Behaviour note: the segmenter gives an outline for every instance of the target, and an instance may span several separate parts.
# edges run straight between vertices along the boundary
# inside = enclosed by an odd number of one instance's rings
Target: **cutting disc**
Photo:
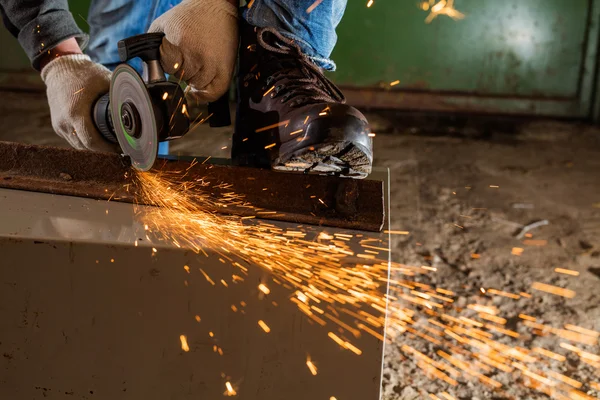
[[[158,147],[158,133],[156,123],[156,118],[149,93],[144,82],[136,70],[125,64],[121,64],[115,70],[112,77],[110,92],[110,108],[116,137],[123,152],[131,158],[132,164],[137,170],[146,171],[152,167],[156,159]]]

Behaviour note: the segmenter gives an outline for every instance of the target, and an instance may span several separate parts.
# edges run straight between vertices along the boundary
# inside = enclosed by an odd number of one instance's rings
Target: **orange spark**
[[[272,86],[271,88],[266,91],[263,95],[263,97],[267,96],[269,93],[275,89],[275,86]]]
[[[270,129],[275,128],[289,124],[290,121],[288,120],[266,126],[255,130],[255,133],[258,133],[269,130]]]
[[[497,290],[491,288],[487,290],[488,293],[501,296],[510,298],[515,299],[519,299],[520,297],[520,295],[515,294]]]
[[[266,333],[268,333],[272,330],[270,328],[264,321],[260,320],[259,319],[258,324]]]
[[[600,338],[600,332],[595,331],[584,328],[578,326],[567,324],[565,326],[566,329],[581,333],[590,336],[597,338]]]
[[[236,391],[233,389],[232,385],[229,381],[225,383],[226,388],[227,392],[227,396],[233,396],[237,395]]]
[[[265,285],[261,283],[258,287],[260,291],[267,295],[270,293],[270,289]]]
[[[568,275],[575,276],[579,276],[579,272],[574,270],[559,268],[555,268],[555,272]]]
[[[534,282],[531,287],[532,289],[541,291],[553,294],[567,298],[571,298],[575,297],[576,293],[571,290],[562,288],[555,286],[542,283],[538,282]]]
[[[323,0],[316,0],[312,5],[308,7],[306,11],[307,13],[311,13]]]
[[[188,345],[187,338],[185,335],[180,335],[181,347],[184,352],[189,352],[190,349]]]
[[[536,320],[536,318],[525,314],[519,314],[519,318],[526,320],[532,321],[535,322]]]
[[[522,254],[524,250],[523,248],[513,247],[511,251],[512,256],[513,255],[517,255],[518,256],[522,255]]]
[[[317,368],[313,362],[309,359],[307,359],[306,364],[310,371],[313,376],[317,375]]]

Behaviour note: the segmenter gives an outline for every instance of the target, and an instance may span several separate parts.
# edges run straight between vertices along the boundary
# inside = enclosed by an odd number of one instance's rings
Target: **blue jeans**
[[[338,39],[335,30],[341,19],[346,8],[347,0],[322,0],[319,4],[318,0],[255,0],[250,8],[246,7],[242,9],[242,17],[252,25],[260,27],[274,27],[281,33],[297,42],[305,54],[321,67],[328,70],[335,70],[335,63],[329,58]],[[93,0],[90,7],[88,18],[91,36],[87,52],[93,60],[114,69],[120,62],[117,47],[118,40],[146,32],[153,20],[181,2],[181,0]],[[159,154],[168,154],[168,143],[160,143]],[[141,61],[137,58],[129,63],[141,72]]]
[[[243,17],[249,24],[263,28],[268,27],[274,27],[281,33],[298,43],[305,54],[311,58],[315,64],[327,70],[335,70],[335,63],[329,58],[337,41],[336,28],[340,22],[346,8],[347,0],[323,0],[319,3],[315,0],[255,0],[250,8],[245,7],[242,13]]]

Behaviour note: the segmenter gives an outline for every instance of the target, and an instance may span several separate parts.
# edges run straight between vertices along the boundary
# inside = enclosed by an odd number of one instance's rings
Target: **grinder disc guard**
[[[131,158],[133,167],[142,171],[147,171],[152,167],[157,157],[158,145],[158,134],[155,111],[145,83],[135,69],[126,64],[121,64],[115,70],[112,77],[110,92],[110,111],[113,118],[114,130],[122,151]]]

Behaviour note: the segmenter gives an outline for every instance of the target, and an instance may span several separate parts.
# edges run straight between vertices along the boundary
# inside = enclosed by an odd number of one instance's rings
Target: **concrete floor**
[[[453,291],[456,306],[451,313],[456,316],[474,317],[465,311],[467,305],[475,303],[498,307],[509,328],[519,333],[519,338],[497,335],[502,344],[527,349],[539,347],[564,355],[566,362],[548,362],[541,356],[538,374],[559,372],[583,383],[579,390],[591,396],[600,395],[600,367],[591,365],[560,345],[561,341],[576,346],[592,354],[599,354],[599,345],[583,345],[552,334],[536,335],[519,318],[519,313],[535,317],[537,322],[559,329],[569,324],[600,332],[600,129],[582,124],[546,121],[510,123],[503,121],[474,123],[454,120],[433,123],[427,117],[420,123],[373,115],[375,138],[375,165],[391,168],[392,228],[410,231],[410,235],[393,237],[393,260],[411,265],[423,265],[437,268],[437,272],[421,279],[424,284]],[[475,378],[459,378],[455,386],[426,375],[401,347],[407,344],[430,357],[436,357],[437,346],[408,333],[398,337],[386,350],[384,390],[386,400],[426,398],[430,393],[442,398],[549,398],[530,388],[532,379],[515,367],[512,372],[493,371],[486,375],[503,384],[503,389],[493,391]],[[3,93],[0,102],[0,140],[66,146],[52,131],[48,112],[43,95],[30,93]],[[211,130],[201,127],[171,147],[176,154],[228,157],[231,128]],[[531,289],[535,281],[572,289],[577,295],[569,299]],[[546,219],[549,224],[532,230],[530,238],[516,239],[515,235],[524,225]],[[488,289],[530,294],[531,298],[520,296],[518,300],[488,293]],[[415,309],[417,326],[426,326],[428,316]],[[577,277],[555,272],[555,267],[576,271]],[[562,383],[555,388],[567,390]]]

